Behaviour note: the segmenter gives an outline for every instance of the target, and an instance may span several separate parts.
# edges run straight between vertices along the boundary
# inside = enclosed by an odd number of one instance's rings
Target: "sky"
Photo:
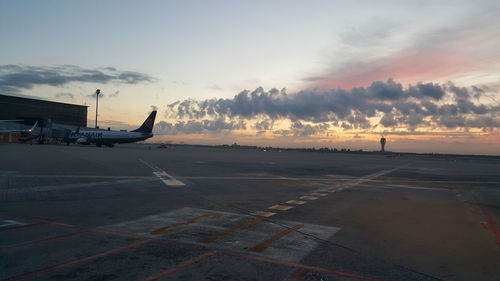
[[[240,1],[0,1],[0,94],[34,97],[41,99],[87,105],[89,126],[93,125],[95,113],[95,90],[100,88],[103,95],[99,103],[99,126],[115,129],[131,129],[138,126],[152,109],[159,109],[152,141],[199,144],[233,144],[290,147],[319,147],[377,150],[381,136],[387,137],[386,149],[396,151],[500,155],[500,1],[296,1],[290,0]]]

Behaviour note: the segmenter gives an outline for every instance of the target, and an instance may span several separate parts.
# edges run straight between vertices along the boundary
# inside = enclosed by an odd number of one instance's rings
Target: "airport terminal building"
[[[57,134],[58,129],[66,128],[70,129],[80,126],[85,127],[87,124],[87,106],[48,101],[28,98],[4,95],[0,94],[0,120],[24,120],[16,122],[2,122],[0,126],[9,129],[25,129],[30,127],[37,121],[40,126],[43,126],[44,134],[48,137],[52,137],[52,133]],[[0,141],[6,141],[4,136]]]

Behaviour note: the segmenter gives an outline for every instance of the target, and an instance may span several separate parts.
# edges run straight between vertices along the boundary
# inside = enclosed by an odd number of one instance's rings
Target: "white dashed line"
[[[289,209],[293,208],[293,206],[279,205],[275,205],[270,207],[269,208],[269,209],[283,211],[289,210]]]
[[[326,196],[329,194],[325,193],[321,193],[317,192],[315,193],[311,193],[311,195],[316,196]]]
[[[252,215],[264,217],[270,217],[276,214],[277,213],[272,212],[262,211],[258,211],[253,213],[252,214]]]
[[[307,203],[306,201],[292,200],[290,200],[284,203],[296,205],[301,205]]]
[[[318,198],[319,197],[309,196],[301,196],[300,199],[313,200],[317,200]]]

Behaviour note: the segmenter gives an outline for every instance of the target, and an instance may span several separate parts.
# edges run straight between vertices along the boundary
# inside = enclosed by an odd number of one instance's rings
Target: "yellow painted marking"
[[[207,214],[201,215],[186,221],[185,222],[177,223],[163,227],[157,229],[150,232],[150,234],[155,235],[160,235],[168,233],[175,231],[178,227],[195,223],[201,219],[206,218],[217,219],[225,215],[218,213],[211,213]]]
[[[279,205],[275,205],[268,208],[270,209],[284,211],[288,210],[289,209],[293,208],[293,206]]]
[[[260,218],[254,218],[245,222],[223,231],[207,237],[199,239],[199,242],[206,243],[210,243],[215,241],[222,236],[230,234],[242,228],[244,228],[258,223],[262,221],[262,219]]]
[[[301,196],[300,199],[313,200],[319,199],[317,198],[319,197],[310,196]]]
[[[260,211],[252,213],[252,215],[264,217],[269,217],[274,215],[277,214],[273,212]]]
[[[249,250],[251,251],[258,252],[262,252],[267,249],[270,245],[290,233],[298,230],[305,226],[302,224],[295,226],[275,235],[272,237],[261,242]]]
[[[325,193],[311,193],[311,195],[316,196],[325,196],[329,194]]]
[[[306,203],[306,201],[292,200],[288,201],[285,203],[290,204],[301,205]]]

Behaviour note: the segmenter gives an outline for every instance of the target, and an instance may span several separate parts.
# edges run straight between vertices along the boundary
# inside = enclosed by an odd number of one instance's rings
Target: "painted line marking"
[[[305,225],[301,224],[288,229],[273,236],[272,237],[261,242],[252,248],[251,247],[250,251],[259,252],[259,253],[265,251],[270,245],[292,232],[296,231],[300,229]]]
[[[252,214],[252,215],[264,217],[270,217],[276,214],[277,213],[272,212],[262,211],[258,211],[253,213]]]
[[[158,167],[145,161],[141,159],[138,160],[153,170],[155,171],[152,173],[168,186],[184,186],[186,185],[182,182],[178,180]]]
[[[414,186],[402,185],[393,184],[391,185],[386,185],[381,187],[384,188],[401,188],[408,189],[425,190],[444,191],[449,191],[452,189],[446,188],[441,188],[423,187]]]
[[[288,261],[275,259],[273,258],[251,255],[235,252],[224,250],[217,250],[216,253],[224,255],[240,257],[249,260],[253,260],[273,264],[282,265],[299,269],[320,272],[327,274],[346,277],[359,280],[370,281],[384,281],[384,280],[335,270]],[[142,236],[98,229],[87,228],[79,226],[52,221],[30,219],[26,217],[18,217],[20,218],[50,225],[56,225],[83,230],[111,235],[113,236],[124,237],[135,239],[147,239],[146,240],[140,240],[145,244],[149,242],[162,245],[176,245],[192,249],[207,250],[206,248],[192,244],[175,241],[168,241],[156,239],[149,239]],[[18,276],[6,280],[20,280],[32,277],[32,273],[29,273],[22,276],[28,275],[30,276],[22,277]],[[39,270],[40,273],[34,276],[43,274],[46,270]],[[131,248],[139,246],[131,245],[123,247]],[[59,267],[46,271],[47,272],[59,269]],[[113,249],[109,251],[118,250],[119,249]],[[3,215],[7,215],[9,214],[1,213]],[[103,255],[107,255],[104,252]]]
[[[300,199],[313,200],[317,200],[318,198],[319,197],[309,196],[301,196]]]
[[[294,207],[294,206],[278,205],[274,205],[268,208],[269,209],[283,211],[289,210],[290,209]]]
[[[101,186],[114,185],[126,183],[137,183],[150,181],[157,180],[153,177],[147,177],[149,178],[135,179],[123,179],[110,181],[106,181],[85,183],[65,184],[59,185],[55,185],[39,186],[27,188],[17,189],[7,189],[7,194],[22,194],[32,192],[38,192],[60,190],[65,190],[86,187],[92,187]]]
[[[144,241],[139,241],[126,246],[121,247],[112,249],[101,253],[75,260],[65,263],[39,270],[25,274],[2,280],[3,281],[14,281],[21,280],[38,276],[56,270],[76,265],[98,258],[114,254],[133,248],[138,247],[150,242],[149,240],[142,240]]]
[[[154,172],[152,173],[156,176],[167,185],[170,186],[183,186],[186,185],[182,182],[176,179],[170,175],[165,172],[166,171],[162,171],[160,172]]]
[[[27,224],[19,225],[8,228],[0,229],[0,232],[6,231],[19,229],[35,226],[45,224],[44,222],[39,222],[37,223]]]
[[[174,231],[178,230],[179,227],[195,223],[201,219],[206,218],[216,219],[220,218],[225,215],[224,214],[216,213],[208,213],[210,214],[206,214],[195,217],[184,222],[174,224],[159,228],[150,232],[150,234],[155,235],[160,235],[170,233]]]
[[[221,254],[240,257],[245,259],[274,264],[312,271],[324,273],[326,274],[340,276],[358,280],[367,281],[385,281],[383,280],[369,277],[350,273],[346,272],[338,271],[320,267],[303,264],[282,260],[253,255],[247,255],[235,252],[232,252],[221,250],[216,251]]]
[[[19,243],[6,246],[0,246],[0,249],[4,250],[7,249],[11,249],[39,243],[47,241],[56,240],[73,236],[83,234],[81,233],[89,232],[87,231],[78,231],[80,232],[75,232],[63,234],[55,236],[40,239]]]
[[[34,175],[20,174],[22,175],[17,175],[14,177],[19,178],[72,178],[70,179],[77,178],[92,178],[113,179],[139,179],[143,178],[147,179],[152,177],[150,176],[111,176],[101,175],[103,176],[95,175]]]
[[[292,200],[290,200],[284,203],[290,204],[299,205],[301,205],[307,203],[306,201]]]
[[[316,196],[327,196],[328,194],[327,193],[323,193],[315,192],[316,193],[311,193],[311,195]]]
[[[384,170],[358,178],[333,186],[332,187],[327,189],[319,190],[316,192],[311,194],[311,195],[318,196],[325,196],[329,193],[340,191],[347,188],[362,184],[365,182],[370,181],[373,179],[392,172],[398,168],[396,168],[388,170]]]
[[[186,261],[178,265],[168,269],[162,272],[155,274],[144,279],[141,281],[153,281],[165,277],[174,273],[182,270],[209,257],[214,255],[216,251],[212,251],[212,252],[205,253],[193,258]]]
[[[262,221],[262,219],[260,218],[253,218],[233,227],[207,237],[199,239],[198,241],[204,243],[210,243],[215,241],[221,237],[235,232],[240,229],[243,228],[256,224]]]
[[[0,228],[3,228],[13,226],[20,226],[28,224],[26,223],[13,220],[4,220],[3,220],[1,225],[0,223]]]
[[[499,248],[500,246],[500,229],[496,224],[495,220],[487,210],[487,209],[480,204],[480,200],[479,199],[476,195],[472,194],[472,196],[475,202],[473,203],[482,213],[483,218],[484,222],[482,224],[483,228],[486,230],[491,232],[495,237],[496,243]]]

